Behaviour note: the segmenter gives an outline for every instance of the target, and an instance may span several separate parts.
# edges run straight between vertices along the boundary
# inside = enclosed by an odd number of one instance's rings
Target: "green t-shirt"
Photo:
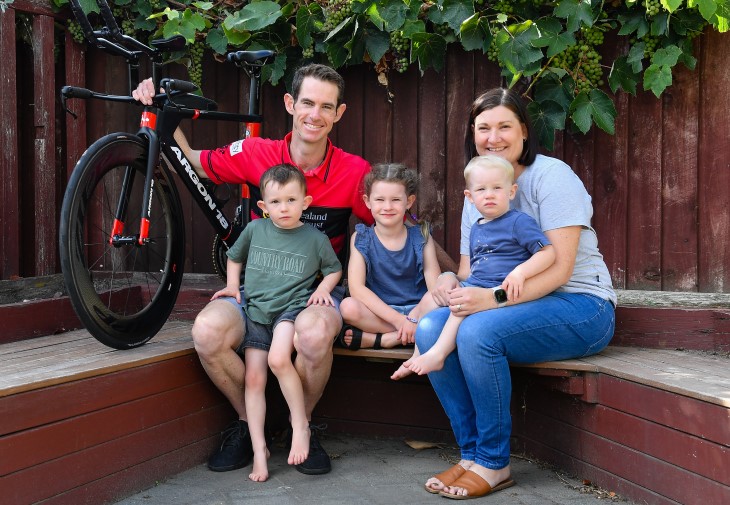
[[[226,254],[230,259],[239,263],[246,263],[244,289],[246,302],[244,308],[246,313],[253,321],[264,324],[270,324],[276,317],[284,312],[305,307],[309,298],[314,290],[314,284],[320,272],[325,276],[343,269],[326,235],[306,224],[294,229],[283,229],[276,227],[270,219],[256,219],[247,225],[235,243]]]

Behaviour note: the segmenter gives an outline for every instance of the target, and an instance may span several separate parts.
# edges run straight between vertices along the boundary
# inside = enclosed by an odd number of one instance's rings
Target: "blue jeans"
[[[465,318],[458,329],[456,350],[448,356],[442,370],[427,374],[449,419],[463,458],[494,470],[503,468],[509,464],[511,427],[510,402],[512,389],[509,363],[532,363],[581,357],[597,353],[608,344],[613,335],[615,323],[614,307],[610,301],[586,294],[554,292],[540,299],[525,303],[476,313]],[[422,317],[416,329],[416,343],[421,353],[427,352],[436,341],[450,313],[449,308],[439,308]]]

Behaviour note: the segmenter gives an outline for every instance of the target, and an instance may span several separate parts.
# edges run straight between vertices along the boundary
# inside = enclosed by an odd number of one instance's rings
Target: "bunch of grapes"
[[[643,0],[643,4],[646,10],[647,18],[651,18],[659,14],[660,10],[662,9],[661,5],[660,0]]]
[[[490,45],[487,51],[487,56],[489,60],[498,64],[500,63],[499,56],[499,49],[497,45],[496,37],[493,37],[490,43]]]
[[[200,88],[202,85],[202,63],[204,48],[204,43],[200,41],[196,41],[189,47],[190,63],[188,69],[190,80]]]
[[[564,51],[556,55],[553,61],[555,65],[567,71],[576,83],[576,94],[585,91],[589,91],[604,84],[603,78],[603,72],[600,63],[602,57],[594,48],[586,43],[579,45],[570,46]]]
[[[73,40],[78,43],[84,43],[85,39],[83,32],[78,22],[74,20],[69,20],[67,24],[67,28],[72,37]]]
[[[644,57],[650,59],[658,48],[660,40],[658,36],[653,36],[647,33],[638,40],[639,40],[645,44],[644,53]],[[633,36],[630,40],[631,45],[637,43],[637,39]]]
[[[302,58],[306,59],[310,59],[314,57],[314,45],[310,43],[310,46],[306,48],[302,48]]]
[[[595,26],[589,28],[584,28],[581,30],[583,39],[587,42],[586,43],[594,47],[599,46],[603,43],[604,39],[604,32],[599,28]]]
[[[510,0],[499,0],[494,3],[492,7],[496,11],[509,15],[509,14],[513,13],[514,9],[514,2]]]
[[[405,72],[409,65],[409,60],[408,55],[410,48],[410,41],[403,37],[402,33],[400,30],[391,32],[390,37],[390,43],[394,56],[392,64],[392,68],[401,73]]]
[[[323,27],[323,31],[328,32],[332,30],[348,17],[352,15],[352,0],[328,0],[322,5],[325,15],[325,22]]]
[[[445,37],[452,33],[452,31],[448,23],[444,23],[442,24],[435,24],[434,27],[434,32],[444,37]]]
[[[160,9],[161,5],[161,0],[148,0],[149,4],[153,11],[156,11]]]

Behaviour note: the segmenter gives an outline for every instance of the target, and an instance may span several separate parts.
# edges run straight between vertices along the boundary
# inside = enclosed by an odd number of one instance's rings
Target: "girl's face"
[[[406,211],[411,207],[415,200],[415,195],[407,196],[405,187],[402,183],[381,181],[377,181],[372,184],[371,190],[369,195],[364,195],[364,202],[371,211],[375,221],[378,225],[387,226],[402,225]]]
[[[468,187],[464,192],[467,197],[486,220],[492,220],[509,211],[510,201],[515,197],[517,185],[512,182],[503,169],[496,167],[483,167],[479,166],[474,168],[469,176]]]
[[[527,137],[527,130],[513,111],[502,105],[483,111],[476,117],[472,126],[476,150],[479,155],[493,154],[502,157],[511,163],[516,169],[519,165],[518,161],[522,155],[524,142]]]

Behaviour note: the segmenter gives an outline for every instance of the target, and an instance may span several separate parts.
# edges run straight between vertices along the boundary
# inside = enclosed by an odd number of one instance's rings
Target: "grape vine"
[[[636,93],[637,84],[659,96],[672,82],[672,68],[679,63],[693,68],[695,61],[691,40],[709,27],[723,33],[730,24],[730,0],[476,0],[472,2],[424,0],[314,0],[295,2],[288,0],[226,0],[222,2],[199,2],[163,0],[108,0],[122,32],[146,42],[179,33],[186,37],[189,50],[169,56],[188,65],[190,79],[199,85],[202,79],[202,59],[205,51],[219,59],[230,50],[273,48],[279,56],[265,75],[273,84],[288,79],[300,60],[326,62],[337,68],[358,64],[372,65],[376,73],[404,72],[416,64],[420,71],[444,68],[448,44],[460,44],[466,51],[480,51],[499,66],[506,86],[522,81],[528,93],[540,89],[531,99],[536,107],[562,115],[570,120],[577,107],[597,107],[604,116],[601,121],[582,122],[578,128],[585,132],[593,124],[610,131],[615,113],[611,96],[621,90]],[[625,51],[607,60],[603,47],[605,38],[626,40]],[[69,21],[66,26],[73,39],[80,42],[84,37],[76,21]],[[554,102],[561,90],[573,91],[568,101]],[[49,0],[61,8],[69,0]],[[387,76],[381,75],[379,81],[388,83]],[[545,87],[555,87],[554,92],[545,92]],[[81,2],[89,8],[95,2]],[[565,124],[557,119],[549,124]]]

